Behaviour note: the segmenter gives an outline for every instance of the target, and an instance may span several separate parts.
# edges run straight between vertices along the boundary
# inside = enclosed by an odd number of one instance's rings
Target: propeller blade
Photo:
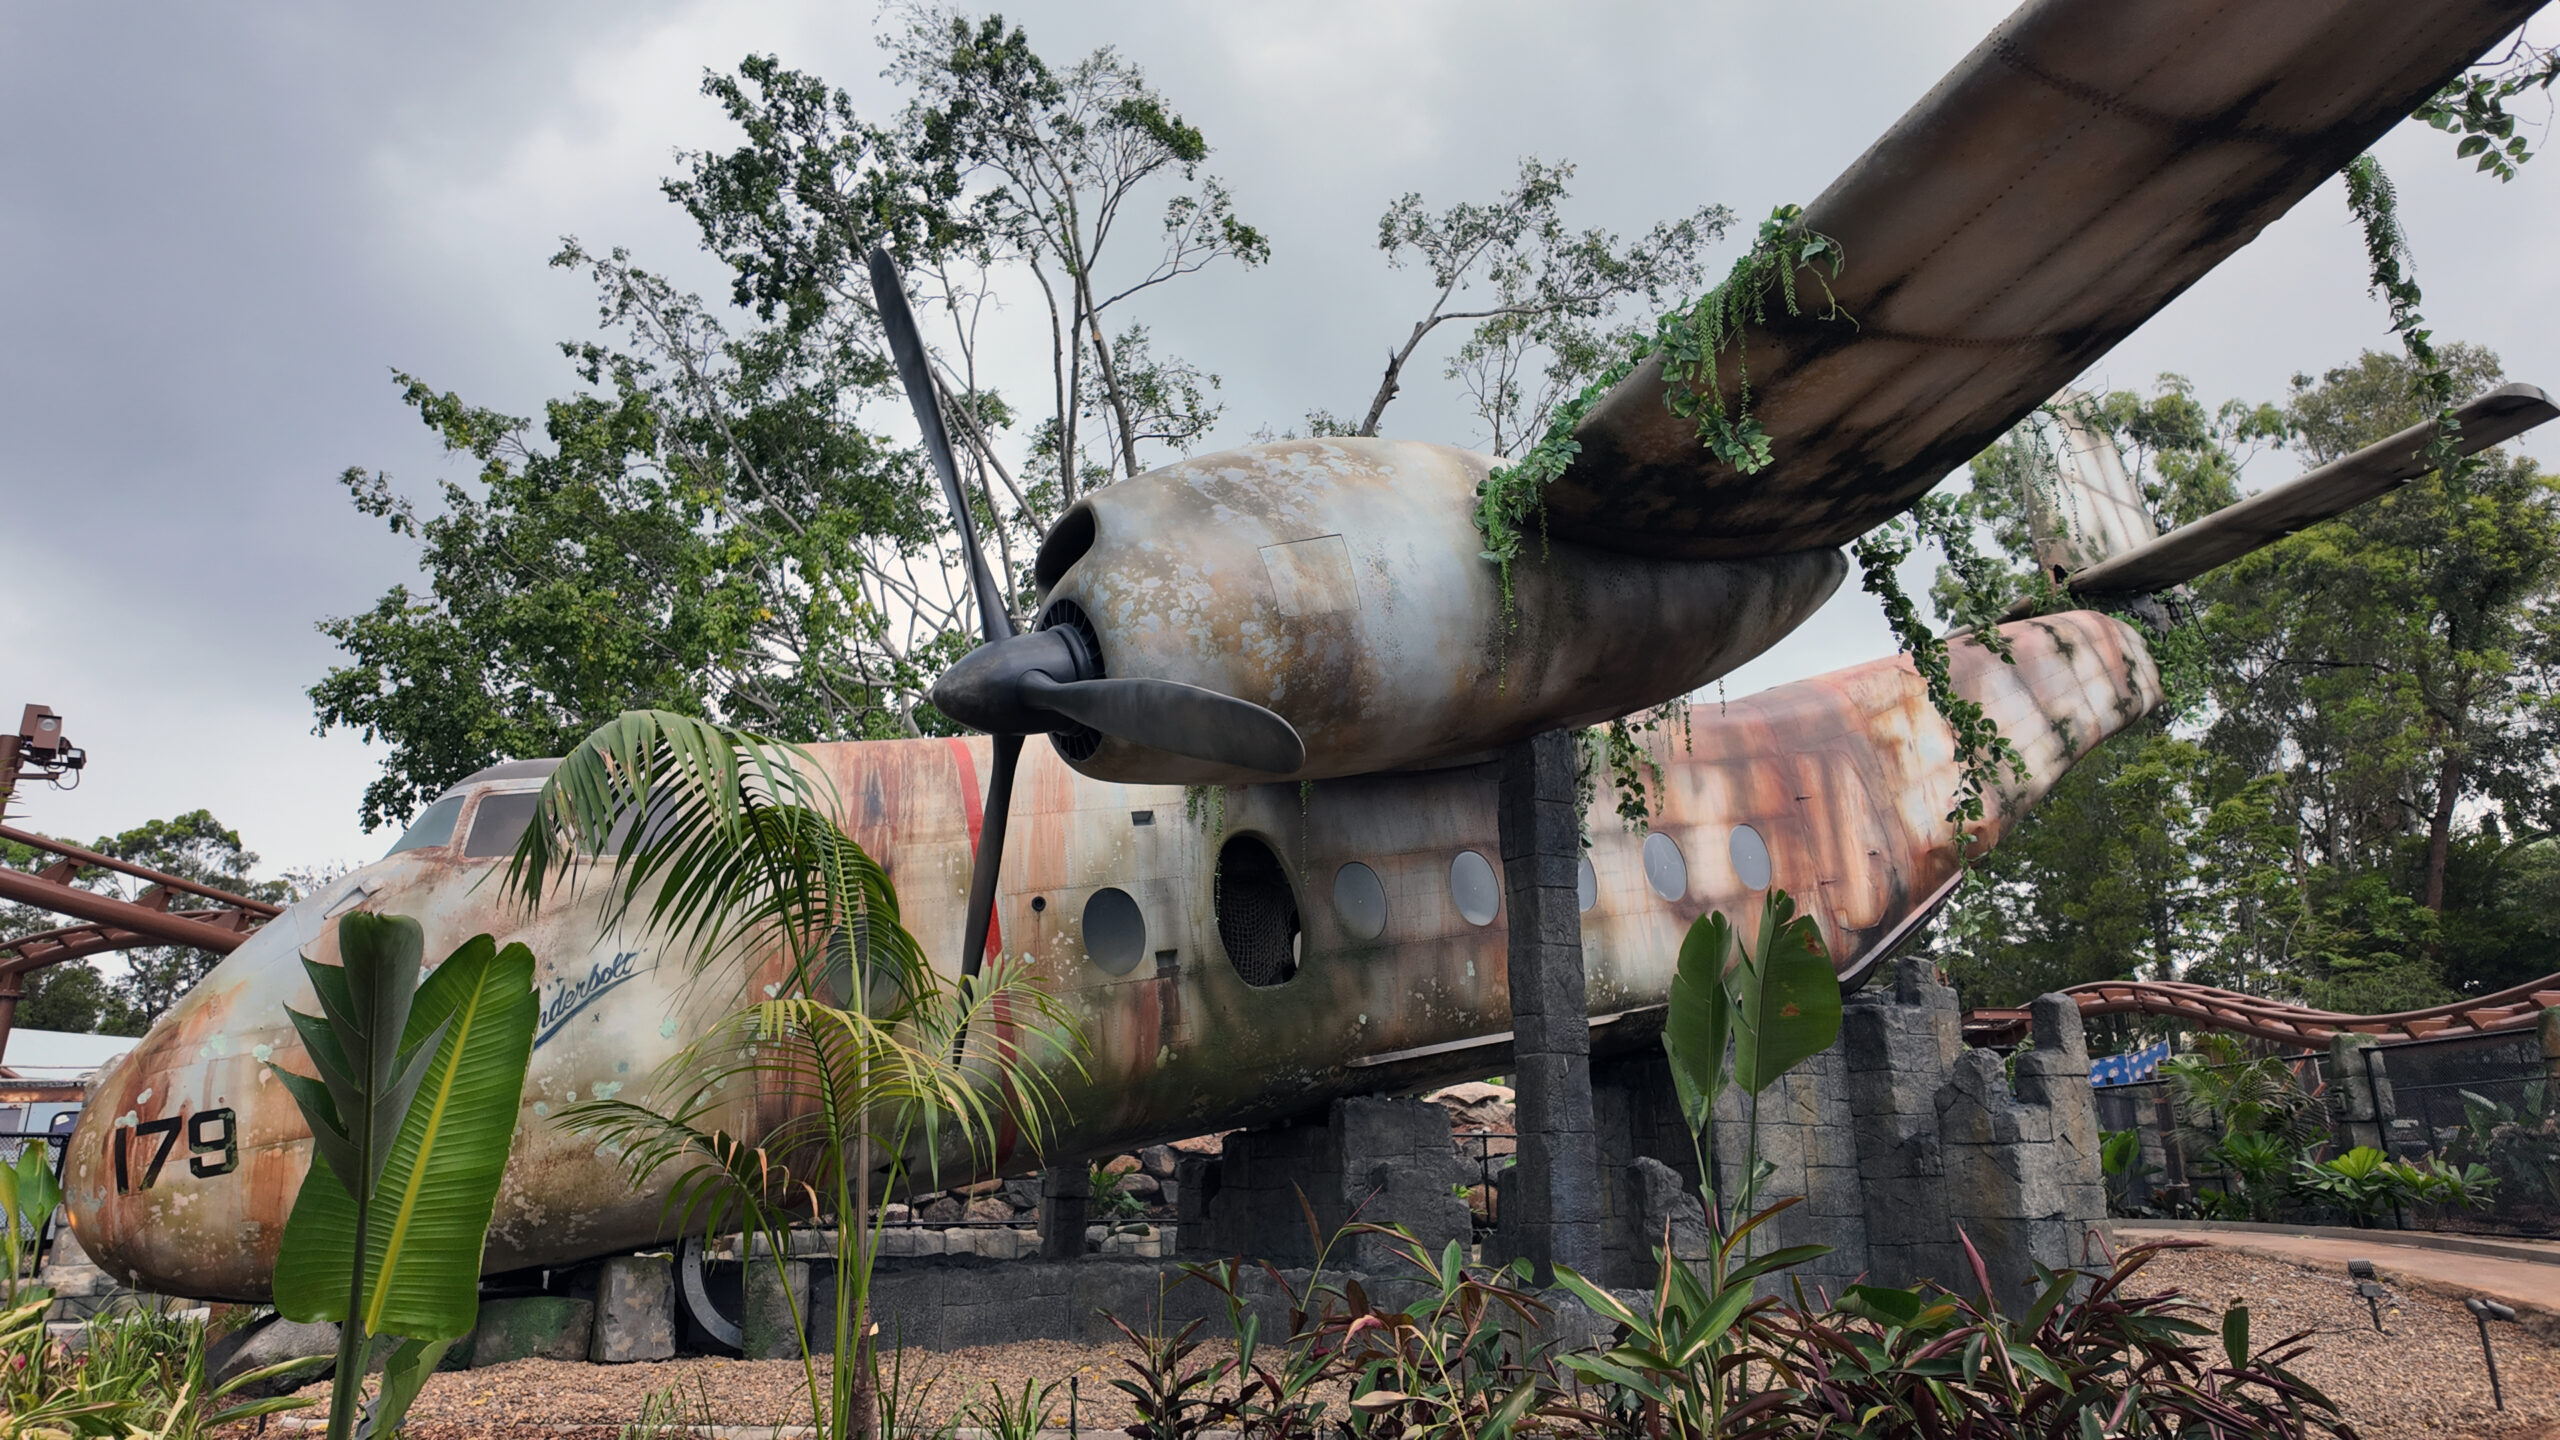
[[[958,527],[982,621],[982,640],[993,641],[1010,637],[1016,632],[1002,594],[985,562],[962,487],[919,334],[896,265],[884,247],[875,247],[867,258],[878,310],[898,372],[919,424],[927,453],[936,471]]]
[[[961,970],[963,984],[980,973],[993,917],[993,905],[1001,865],[1012,791],[1024,738],[1019,734],[999,734],[993,737],[994,754],[978,846],[973,860]]]
[[[2071,576],[2065,584],[2079,594],[2147,593],[2172,587],[2387,492],[2428,471],[2424,453],[2434,434],[2435,422],[2429,419],[2290,481],[2272,487]],[[2467,455],[2501,442],[2560,415],[2550,396],[2532,385],[2513,384],[2488,392],[2458,409],[2460,452]]]
[[[1275,775],[1292,774],[1305,763],[1304,743],[1287,720],[1260,705],[1197,686],[1151,678],[1106,678],[1063,683],[1036,669],[1023,674],[1018,683],[1022,701],[1136,745]]]

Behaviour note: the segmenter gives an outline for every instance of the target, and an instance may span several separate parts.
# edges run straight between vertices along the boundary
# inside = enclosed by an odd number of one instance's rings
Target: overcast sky
[[[305,690],[335,659],[314,621],[359,610],[415,571],[412,549],[348,507],[334,477],[348,465],[384,468],[414,497],[457,468],[396,398],[394,366],[499,409],[529,415],[572,382],[554,344],[590,333],[593,305],[582,281],[544,265],[563,235],[614,246],[715,295],[726,287],[656,187],[682,150],[735,143],[698,86],[703,71],[764,51],[846,86],[873,115],[892,110],[869,4],[0,6],[0,707],[49,702],[93,763],[78,792],[28,794],[28,824],[83,838],[198,806],[212,808],[276,869],[371,859],[389,842],[357,827],[357,799],[380,757],[345,734],[316,739]],[[1051,60],[1117,45],[1209,139],[1243,216],[1272,237],[1270,265],[1198,276],[1145,315],[1162,345],[1222,374],[1226,442],[1321,407],[1358,412],[1384,353],[1424,303],[1419,276],[1385,268],[1373,248],[1377,213],[1406,190],[1435,204],[1492,197],[1528,152],[1581,165],[1571,219],[1629,231],[1711,201],[1751,218],[1814,195],[2011,8],[2001,0],[1836,0],[1542,6],[1467,3],[1012,6]],[[2280,399],[2288,378],[2389,342],[2340,193],[2333,183],[2109,356],[2084,384],[2145,387],[2164,369],[2189,374],[2206,398]],[[2560,269],[2552,265],[2560,159],[2533,163],[2512,186],[2474,176],[2436,133],[2407,125],[2385,143],[2436,335],[2491,345],[2514,377],[2560,388]],[[1731,685],[1734,693],[1883,653],[1890,642],[1855,588]],[[1463,442],[1471,437],[1432,356],[1390,416],[1391,433]],[[2545,437],[2525,447],[2554,465],[2560,445]],[[2291,473],[2276,456],[2251,483]]]

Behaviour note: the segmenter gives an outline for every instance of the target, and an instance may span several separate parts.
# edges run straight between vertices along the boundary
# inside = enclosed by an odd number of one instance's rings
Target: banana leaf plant
[[[1673,1411],[1678,1433],[1713,1435],[1732,1422],[1767,1302],[1753,1299],[1758,1280],[1829,1253],[1826,1245],[1791,1246],[1754,1259],[1751,1249],[1757,1229],[1797,1199],[1755,1211],[1759,1186],[1769,1173],[1756,1148],[1759,1097],[1787,1073],[1836,1042],[1843,1019],[1838,983],[1817,927],[1782,890],[1771,890],[1764,903],[1755,943],[1745,946],[1721,910],[1698,918],[1684,939],[1675,970],[1663,1041],[1682,1110],[1697,1150],[1702,1200],[1714,1239],[1696,1271],[1663,1246],[1658,1255],[1661,1272],[1650,1311],[1628,1305],[1585,1276],[1557,1266],[1558,1280],[1597,1312],[1621,1325],[1624,1338],[1613,1350],[1564,1362],[1591,1384],[1621,1386]],[[1738,1087],[1747,1098],[1742,1178],[1728,1229],[1717,1192],[1713,1140],[1717,1103],[1726,1090]]]
[[[476,1320],[479,1272],[496,1193],[511,1150],[537,1015],[533,954],[521,943],[499,948],[486,934],[466,941],[420,982],[425,935],[417,920],[358,911],[339,922],[337,967],[304,961],[322,1005],[319,1016],[288,1010],[317,1074],[306,1076],[269,1064],[312,1126],[315,1155],[286,1226],[275,1277],[275,1308],[297,1322],[335,1321],[340,1327],[328,1440],[347,1440],[355,1431],[362,1383],[374,1337],[395,1337],[370,1416],[371,1434],[389,1435],[453,1341],[469,1333]]]
[[[1786,891],[1772,890],[1763,907],[1755,945],[1739,946],[1736,929],[1720,910],[1698,918],[1683,941],[1671,990],[1663,1041],[1686,1122],[1700,1148],[1701,1186],[1711,1222],[1722,1228],[1713,1165],[1713,1118],[1717,1100],[1726,1089],[1738,1086],[1748,1097],[1743,1178],[1733,1213],[1749,1214],[1764,1174],[1757,1150],[1758,1097],[1792,1069],[1836,1042],[1843,1018],[1838,983],[1817,926],[1810,916],[1799,916]]]
[[[49,1163],[51,1146],[41,1141],[24,1144],[14,1162],[0,1166],[0,1224],[5,1224],[5,1233],[0,1235],[0,1264],[6,1267],[5,1281],[0,1281],[0,1305],[15,1306],[18,1302],[21,1269],[28,1251],[41,1242],[44,1225],[62,1201],[62,1191]]]

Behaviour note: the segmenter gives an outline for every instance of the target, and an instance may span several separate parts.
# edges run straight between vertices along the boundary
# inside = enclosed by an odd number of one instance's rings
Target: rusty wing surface
[[[1774,465],[1746,476],[1706,455],[1691,423],[1666,410],[1660,364],[1650,360],[1598,404],[1576,431],[1582,453],[1544,497],[1554,536],[1637,555],[1727,558],[1839,545],[1905,508],[2332,175],[2538,7],[2539,0],[2034,0],[2014,13],[1806,209],[1805,223],[1840,242],[1847,260],[1833,287],[1844,318],[1823,321],[1820,289],[1805,272],[1806,314],[1754,328],[1746,353],[1757,417],[1772,439]]]

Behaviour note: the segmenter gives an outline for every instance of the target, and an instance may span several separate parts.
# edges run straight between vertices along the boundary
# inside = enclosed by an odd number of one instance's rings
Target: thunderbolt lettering
[[[567,982],[543,1004],[535,1043],[537,1047],[546,1042],[578,1014],[607,992],[637,976],[639,952],[619,952],[609,960],[593,962],[583,978]]]

